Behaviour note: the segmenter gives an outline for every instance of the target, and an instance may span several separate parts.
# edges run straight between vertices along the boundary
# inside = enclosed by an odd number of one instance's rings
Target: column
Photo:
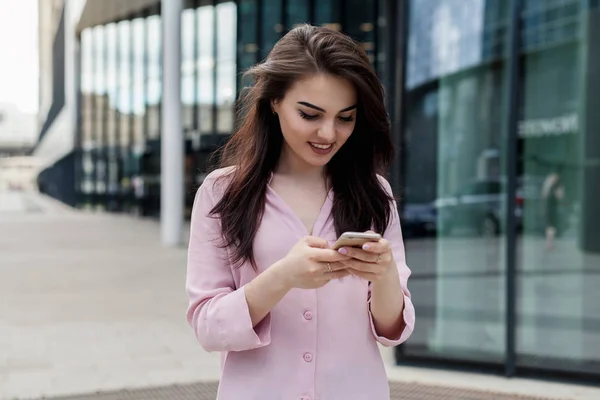
[[[162,0],[162,36],[163,53],[162,94],[161,167],[161,200],[160,204],[161,218],[161,238],[164,246],[179,246],[182,242],[183,217],[184,205],[184,141],[182,128],[181,103],[181,72],[180,68],[181,48],[181,14],[183,10],[183,0]]]

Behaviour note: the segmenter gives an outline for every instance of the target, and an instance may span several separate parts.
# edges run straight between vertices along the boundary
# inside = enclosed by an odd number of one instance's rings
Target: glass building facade
[[[161,69],[161,10],[158,4],[121,20],[84,29],[80,35],[81,61],[81,100],[78,160],[76,164],[78,203],[81,208],[129,212],[145,215],[158,215],[160,207]],[[343,16],[341,1],[323,1],[316,7],[314,1],[270,1],[247,0],[233,1],[187,0],[181,18],[181,95],[183,126],[185,139],[186,209],[190,213],[195,190],[202,181],[211,153],[227,139],[235,127],[235,100],[244,82],[238,79],[242,72],[266,57],[278,39],[296,24],[315,21],[338,30],[345,26],[365,46],[375,63],[377,12],[378,3],[374,0],[355,2],[354,12]]]
[[[404,0],[251,0],[221,1],[187,0],[181,22],[181,104],[185,140],[186,208],[190,211],[195,190],[203,179],[209,156],[235,131],[235,100],[243,84],[240,73],[264,58],[281,36],[299,23],[307,22],[347,32],[365,49],[385,86],[398,156],[389,175],[398,195],[409,264],[413,270],[411,289],[417,313],[417,324],[413,337],[396,351],[398,362],[448,362],[503,370],[509,375],[530,371],[600,377],[600,135],[600,118],[596,112],[600,85],[600,47],[592,45],[600,36],[600,12],[596,0]],[[161,70],[161,11],[158,5],[117,21],[84,29],[80,35],[81,93],[76,171],[78,206],[155,216],[160,210]]]
[[[405,66],[401,128],[403,213],[409,261],[415,270],[411,283],[419,322],[410,341],[398,353],[401,358],[466,362],[503,368],[510,374],[520,371],[560,372],[600,377],[600,290],[600,218],[600,146],[595,98],[591,93],[598,89],[599,49],[593,43],[599,38],[600,16],[596,2],[576,0],[523,0],[516,12],[508,0],[410,0],[405,9]]]

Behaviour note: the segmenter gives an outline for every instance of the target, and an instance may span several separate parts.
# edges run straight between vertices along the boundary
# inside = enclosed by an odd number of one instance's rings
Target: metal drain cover
[[[163,387],[98,393],[63,397],[45,398],[45,400],[215,400],[218,386],[218,382],[206,382],[186,385],[174,385]],[[514,400],[550,400],[545,398],[503,394],[490,392],[463,389],[448,387],[427,385],[415,383],[392,382],[390,386],[392,400]]]

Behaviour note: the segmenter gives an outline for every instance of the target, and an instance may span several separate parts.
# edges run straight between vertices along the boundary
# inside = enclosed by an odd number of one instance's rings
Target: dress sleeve
[[[227,249],[220,247],[221,233],[219,219],[208,214],[215,204],[215,182],[210,175],[204,180],[196,195],[192,211],[188,252],[186,287],[189,304],[187,311],[187,319],[203,348],[208,351],[243,351],[266,346],[271,342],[270,333],[271,328],[270,313],[253,329],[245,292],[245,285],[237,289],[230,265]]]
[[[406,341],[410,336],[414,330],[415,316],[415,310],[411,300],[411,294],[408,288],[408,279],[412,272],[407,265],[399,215],[396,202],[394,200],[393,205],[391,218],[387,229],[383,237],[390,242],[392,251],[399,273],[400,285],[404,295],[404,303],[403,314],[404,328],[399,337],[393,338],[387,338],[379,335],[376,330],[372,314],[371,313],[369,303],[369,316],[371,329],[373,334],[378,342],[385,346],[396,346]],[[388,194],[392,195],[392,190],[390,185],[383,177],[379,177],[382,185]],[[370,286],[368,301],[370,302]]]

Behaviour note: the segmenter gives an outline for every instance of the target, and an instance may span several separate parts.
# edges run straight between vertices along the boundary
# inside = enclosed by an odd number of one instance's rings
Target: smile
[[[333,150],[333,143],[326,144],[322,144],[309,142],[312,151],[317,154],[322,155],[326,155],[330,154]]]
[[[334,144],[318,144],[310,142],[311,146],[312,146],[319,149],[326,150],[330,148]]]

